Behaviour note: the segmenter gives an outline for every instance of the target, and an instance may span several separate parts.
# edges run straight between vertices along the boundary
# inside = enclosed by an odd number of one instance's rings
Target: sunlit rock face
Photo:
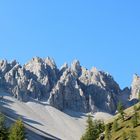
[[[53,59],[50,58],[42,59],[38,57],[33,58],[33,59],[23,66],[19,65],[20,64],[15,61],[11,62],[8,62],[5,60],[0,61],[0,87],[8,91],[9,92],[13,93],[14,96],[21,100],[26,101],[27,101],[29,97],[31,97],[37,99],[48,99],[50,94],[50,92],[57,81],[57,73],[59,72]]]
[[[71,65],[71,67],[66,69],[54,88],[53,89],[50,95],[49,101],[51,105],[56,107],[57,108],[62,110],[69,109],[79,111],[89,112],[90,111],[94,112],[99,111],[106,111],[111,113],[115,112],[118,100],[118,98],[117,97],[121,90],[120,90],[119,86],[113,79],[109,74],[99,71],[95,68],[88,70],[84,68],[81,66],[79,61],[75,60]]]
[[[39,82],[46,87],[46,89],[49,93],[50,89],[51,88],[55,85],[53,84],[56,84],[57,79],[57,75],[58,71],[55,63],[53,59],[49,58],[49,57],[45,59],[42,59],[38,57],[34,58],[26,64],[25,63],[24,68],[32,73],[37,77],[37,81]]]
[[[75,111],[84,112],[90,112],[103,111],[111,113],[115,112],[118,101],[123,97],[122,101],[127,105],[128,101],[128,97],[130,94],[130,90],[121,90],[118,84],[114,80],[112,76],[107,73],[100,71],[95,67],[89,70],[81,66],[79,60],[74,60],[70,66],[66,63],[59,69],[57,67],[53,59],[48,57],[44,59],[37,57],[35,57],[26,64],[22,66],[16,61],[9,62],[5,60],[0,60],[0,88],[11,93],[15,97],[20,100],[25,101],[29,101],[31,98],[40,100],[47,101],[51,106],[55,107],[60,110],[67,110],[67,109]],[[135,98],[137,97],[137,92],[139,89],[140,81],[138,76],[135,76],[132,85],[132,97]]]
[[[87,109],[85,104],[86,102],[84,94],[82,90],[78,84],[77,78],[72,74],[75,74],[70,72],[72,71],[68,68],[63,74],[60,79],[57,83],[55,87],[53,89],[50,96],[49,101],[51,105],[61,110],[68,109],[76,111],[84,111],[84,113]]]
[[[133,77],[133,79],[131,87],[131,99],[138,99],[139,98],[140,90],[140,75],[139,77],[136,73]]]
[[[50,92],[56,83],[58,78],[58,72],[59,72],[55,63],[54,60],[48,57],[46,59],[38,58],[40,57],[36,57],[34,58],[26,64],[25,63],[24,68],[25,68],[27,72],[28,71],[35,77],[36,77],[35,81],[39,83],[39,87],[40,91],[39,94],[43,97],[44,97],[48,98],[50,93]],[[38,87],[37,90],[38,92]],[[35,88],[34,89],[35,91]]]

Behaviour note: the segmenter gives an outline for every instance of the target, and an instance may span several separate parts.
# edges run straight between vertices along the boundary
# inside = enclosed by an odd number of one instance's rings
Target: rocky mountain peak
[[[64,69],[67,69],[68,68],[68,64],[66,63],[65,63],[61,66],[60,71]]]
[[[0,67],[2,67],[2,66],[7,64],[8,63],[7,60],[0,60]]]
[[[45,59],[43,59],[39,57],[34,57],[33,59],[28,62],[28,63],[24,65],[25,68],[29,70],[34,72],[34,70],[38,70],[38,71],[42,69],[46,69],[47,65],[48,66],[52,69],[56,69],[57,67],[54,60],[52,58],[48,57]]]
[[[138,74],[134,74],[133,77],[133,82],[134,82],[140,79],[140,76]]]
[[[138,95],[140,91],[140,76],[136,74],[133,75],[133,80],[131,86],[131,99],[136,99],[134,98],[138,99]]]
[[[55,62],[54,59],[53,59],[49,57],[48,56],[45,60],[44,58],[44,62],[53,69],[55,69],[57,67]]]
[[[92,67],[90,71],[95,74],[99,73],[98,69],[96,67]]]
[[[81,66],[79,61],[75,59],[72,63],[71,65],[71,69],[74,70],[78,70],[82,67]]]
[[[73,61],[70,67],[65,63],[59,70],[57,67],[54,60],[50,57],[43,59],[39,57],[36,57],[32,59],[22,67],[18,62],[14,61],[10,63],[6,60],[0,60],[0,87],[14,95],[17,98],[24,101],[28,101],[31,97],[40,100],[45,100],[45,101],[49,100],[49,104],[61,110],[70,109],[70,110],[86,112],[105,111],[110,113],[114,113],[116,111],[116,107],[119,100],[123,97],[123,102],[127,105],[130,93],[130,89],[121,90],[117,83],[110,74],[104,72],[99,70],[95,67],[89,70],[81,66],[78,60]],[[133,82],[131,88],[132,98],[137,98],[137,93],[140,89],[140,78],[138,75],[134,75]]]
[[[1,60],[0,63],[0,72],[4,75],[7,71],[11,69],[11,67],[9,63],[8,64],[7,60]]]
[[[81,68],[80,62],[78,60],[74,60],[71,65],[71,70],[75,75],[75,77],[79,77],[81,74],[82,69]]]
[[[11,65],[12,67],[16,65],[21,65],[15,60],[14,59],[11,63]]]
[[[25,69],[31,72],[39,77],[40,75],[41,70],[43,66],[43,60],[41,58],[37,57],[36,57],[32,59],[26,64],[24,66]]]

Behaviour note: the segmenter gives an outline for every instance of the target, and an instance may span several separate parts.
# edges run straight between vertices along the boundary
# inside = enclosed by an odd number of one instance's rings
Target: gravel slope
[[[58,110],[50,106],[46,103],[40,103],[37,101],[33,100],[29,102],[25,103],[21,102],[16,99],[12,97],[7,93],[0,93],[0,96],[2,96],[5,98],[1,100],[0,101],[0,109],[7,114],[15,118],[21,117],[24,121],[25,122],[30,125],[37,128],[38,129],[48,133],[58,138],[65,140],[78,140],[84,132],[84,131],[86,124],[87,114],[80,113],[69,111],[70,110],[65,111],[65,113]],[[112,116],[106,113],[98,112],[100,113],[97,113],[93,116],[97,119],[107,119],[111,117]]]

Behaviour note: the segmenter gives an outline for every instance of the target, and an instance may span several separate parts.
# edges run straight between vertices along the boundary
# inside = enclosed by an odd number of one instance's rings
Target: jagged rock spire
[[[131,86],[131,99],[138,99],[139,94],[140,90],[140,76],[138,74],[134,74],[133,76],[133,80]]]
[[[22,67],[18,62],[14,61],[10,63],[6,60],[0,61],[0,87],[14,95],[17,98],[24,101],[28,101],[31,97],[40,100],[45,100],[45,101],[49,100],[49,104],[61,110],[70,109],[75,111],[90,112],[90,111],[94,112],[100,110],[112,113],[116,111],[117,102],[121,95],[121,93],[126,94],[128,90],[122,91],[119,86],[114,80],[112,76],[102,71],[99,71],[96,67],[89,70],[81,66],[78,60],[73,61],[70,67],[65,63],[59,70],[57,67],[54,60],[49,57],[43,59],[39,57],[35,57]],[[140,88],[140,78],[136,75],[134,78],[132,85],[132,97],[134,98],[138,95],[135,95]]]

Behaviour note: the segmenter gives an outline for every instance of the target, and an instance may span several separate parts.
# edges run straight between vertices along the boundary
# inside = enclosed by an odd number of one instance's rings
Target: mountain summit
[[[67,109],[75,111],[84,112],[89,112],[104,111],[110,113],[115,113],[119,99],[127,106],[130,105],[130,99],[134,99],[138,98],[137,93],[140,88],[140,80],[139,76],[135,75],[132,84],[131,89],[127,88],[121,90],[119,86],[115,81],[111,75],[102,71],[100,71],[96,68],[92,68],[90,71],[80,65],[80,63],[77,59],[73,61],[70,67],[65,63],[59,70],[57,67],[54,60],[50,58],[43,59],[38,57],[35,57],[26,64],[22,66],[16,61],[9,62],[6,60],[0,60],[0,88],[12,94],[16,98],[23,101],[27,102],[32,98],[37,99],[41,101],[46,101],[52,106],[62,111]]]

